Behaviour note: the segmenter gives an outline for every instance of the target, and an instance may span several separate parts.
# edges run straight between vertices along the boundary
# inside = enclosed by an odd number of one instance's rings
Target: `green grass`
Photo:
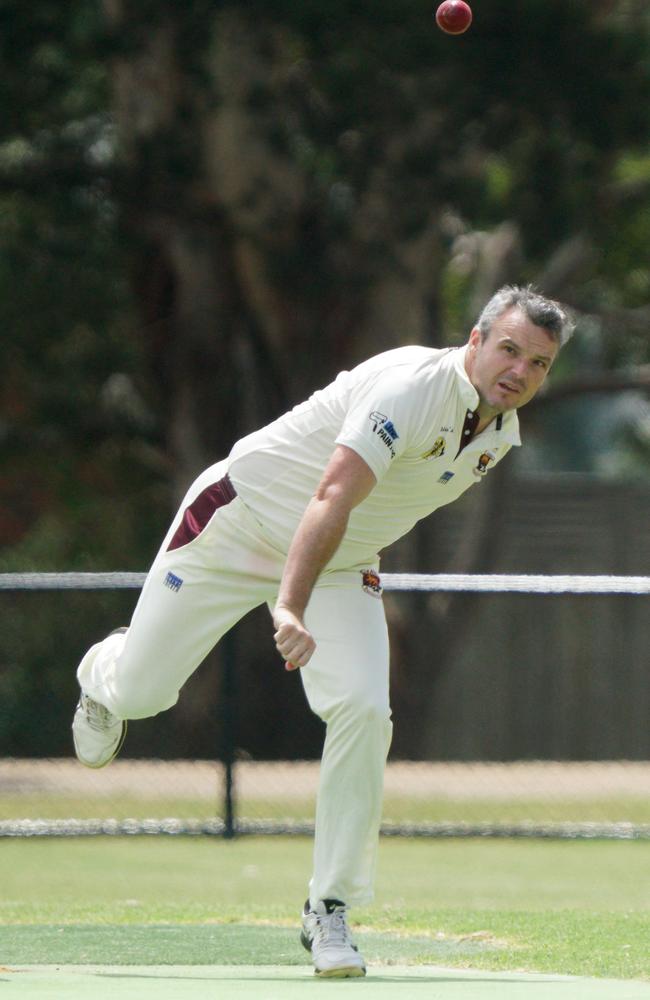
[[[641,796],[577,801],[559,798],[553,801],[520,799],[500,800],[493,799],[461,801],[388,796],[383,811],[386,822],[516,823],[529,821],[544,824],[556,822],[628,822],[636,824],[650,824],[650,799]],[[123,795],[118,799],[98,795],[85,797],[60,795],[49,797],[38,794],[4,795],[0,801],[0,820],[55,818],[141,819],[170,817],[208,819],[213,818],[222,805],[216,791],[213,799],[174,796],[149,798]],[[314,820],[314,798],[275,798],[243,798],[237,802],[238,816],[249,819],[291,819],[307,821]]]
[[[544,824],[556,822],[628,822],[636,824],[650,824],[650,800],[646,797],[592,799],[576,801],[559,797],[552,800],[528,799],[483,800],[474,798],[468,801],[438,799],[434,801],[386,797],[383,812],[386,821],[431,822],[442,821],[508,823],[525,822],[529,821]]]
[[[117,799],[102,796],[86,797],[63,795],[48,797],[36,794],[6,795],[0,801],[0,820],[77,818],[118,819],[134,818],[139,819],[173,817],[183,819],[213,819],[221,805],[217,792],[211,801],[197,797],[184,799],[176,796],[150,798],[122,795]]]
[[[307,838],[242,838],[231,843],[209,838],[60,839],[0,840],[0,914],[4,963],[161,963],[264,962],[304,963],[306,958],[296,940],[297,913],[306,893],[313,844]],[[502,970],[523,970],[621,978],[650,978],[650,842],[583,842],[467,840],[419,841],[382,840],[376,905],[351,913],[366,958]]]

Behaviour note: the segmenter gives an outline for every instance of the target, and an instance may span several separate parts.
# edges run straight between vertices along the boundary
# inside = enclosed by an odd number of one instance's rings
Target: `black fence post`
[[[235,770],[235,757],[237,714],[236,659],[236,631],[232,629],[221,639],[222,659],[221,706],[222,732],[222,748],[221,757],[224,767],[224,796],[223,803],[224,825],[224,839],[233,839],[236,835]]]

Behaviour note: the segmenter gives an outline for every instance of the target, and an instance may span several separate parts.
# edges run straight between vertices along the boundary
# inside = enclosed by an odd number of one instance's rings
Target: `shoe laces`
[[[85,695],[82,700],[83,709],[85,713],[88,726],[97,732],[103,733],[113,724],[116,722],[115,716],[104,706]]]
[[[346,906],[338,906],[330,913],[325,915],[317,914],[316,919],[316,924],[315,935],[317,935],[321,944],[330,943],[334,945],[340,945],[353,947],[346,918]]]

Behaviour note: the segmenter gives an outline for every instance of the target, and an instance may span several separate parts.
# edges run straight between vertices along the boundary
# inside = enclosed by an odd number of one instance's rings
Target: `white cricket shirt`
[[[229,475],[240,497],[253,513],[271,543],[286,553],[302,514],[315,491],[336,444],[348,445],[368,463],[378,481],[374,489],[351,513],[346,534],[328,569],[375,565],[379,551],[408,532],[416,522],[480,482],[513,445],[520,445],[517,415],[513,410],[495,420],[459,453],[465,418],[477,408],[480,400],[464,369],[466,347],[439,350],[411,345],[376,355],[352,370],[341,372],[333,382],[269,425],[238,441],[229,457]]]

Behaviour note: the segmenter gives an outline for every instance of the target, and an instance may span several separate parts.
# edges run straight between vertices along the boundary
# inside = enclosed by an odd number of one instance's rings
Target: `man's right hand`
[[[302,621],[296,614],[285,608],[276,606],[273,613],[273,619],[276,630],[274,636],[276,648],[285,661],[285,669],[293,670],[306,665],[311,657],[315,649],[315,643],[311,633],[307,630]]]
[[[274,636],[277,649],[286,661],[286,669],[291,670],[307,665],[316,647],[314,640],[301,619],[319,575],[336,552],[344,536],[351,510],[365,499],[377,483],[375,475],[365,461],[353,450],[343,445],[337,445],[328,463],[315,493],[305,510],[290,545],[273,615],[276,631]]]

